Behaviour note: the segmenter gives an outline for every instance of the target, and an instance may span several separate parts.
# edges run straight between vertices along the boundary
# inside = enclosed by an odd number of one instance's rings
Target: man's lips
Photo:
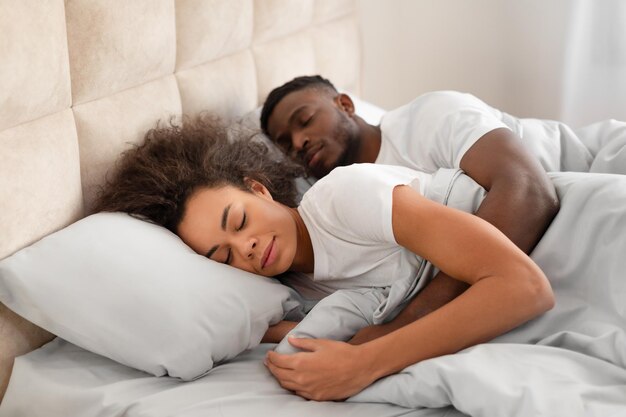
[[[308,151],[305,160],[307,166],[312,167],[316,165],[319,161],[320,157],[320,152],[322,148],[322,146],[319,147]]]
[[[264,252],[262,259],[261,267],[262,269],[266,267],[266,266],[270,266],[275,260],[276,258],[275,241],[275,237],[274,237],[267,246]]]

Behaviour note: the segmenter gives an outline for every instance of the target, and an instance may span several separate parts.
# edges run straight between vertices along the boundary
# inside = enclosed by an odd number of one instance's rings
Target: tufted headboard
[[[141,140],[145,132],[159,120],[167,120],[173,115],[210,110],[228,118],[235,118],[259,106],[272,88],[298,75],[320,73],[330,78],[339,88],[358,93],[360,86],[360,43],[354,0],[114,0],[0,0],[0,259],[89,214],[97,187],[120,153]],[[0,304],[0,399],[6,388],[14,358],[42,345],[54,336],[19,317]]]

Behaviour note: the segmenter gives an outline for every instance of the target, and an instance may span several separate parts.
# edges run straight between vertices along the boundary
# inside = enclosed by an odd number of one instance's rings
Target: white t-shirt
[[[520,119],[491,107],[471,94],[449,91],[439,91],[422,95],[406,105],[387,113],[381,121],[382,140],[380,152],[375,162],[379,164],[402,165],[421,171],[432,173],[439,168],[459,168],[460,162],[466,151],[485,134],[497,128],[507,128],[516,133],[528,150],[535,155],[546,171],[588,171],[593,158],[592,154],[572,130],[566,125],[557,121],[534,119]]]
[[[388,287],[397,279],[416,276],[421,260],[418,256],[398,245],[394,237],[392,227],[392,192],[396,185],[410,185],[422,194],[426,192],[431,176],[405,167],[368,164],[356,164],[337,168],[316,183],[304,196],[298,210],[309,232],[314,252],[314,266],[313,281],[328,289]]]

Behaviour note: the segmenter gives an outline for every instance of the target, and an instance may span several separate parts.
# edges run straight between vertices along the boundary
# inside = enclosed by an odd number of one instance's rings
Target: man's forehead
[[[272,131],[282,127],[282,125],[286,125],[291,115],[299,108],[303,106],[315,104],[327,100],[332,99],[333,95],[329,89],[317,87],[309,87],[303,89],[291,92],[285,96],[278,102],[268,120],[268,130]]]
[[[280,100],[276,107],[287,107],[292,109],[298,105],[317,102],[321,100],[327,100],[331,95],[327,89],[321,88],[311,87],[295,91],[288,94]]]

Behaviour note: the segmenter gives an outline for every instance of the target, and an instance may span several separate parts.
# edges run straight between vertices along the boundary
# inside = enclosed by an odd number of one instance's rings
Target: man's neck
[[[361,119],[357,122],[359,126],[360,142],[354,163],[374,163],[378,156],[381,145],[381,131],[380,126],[371,125]]]

